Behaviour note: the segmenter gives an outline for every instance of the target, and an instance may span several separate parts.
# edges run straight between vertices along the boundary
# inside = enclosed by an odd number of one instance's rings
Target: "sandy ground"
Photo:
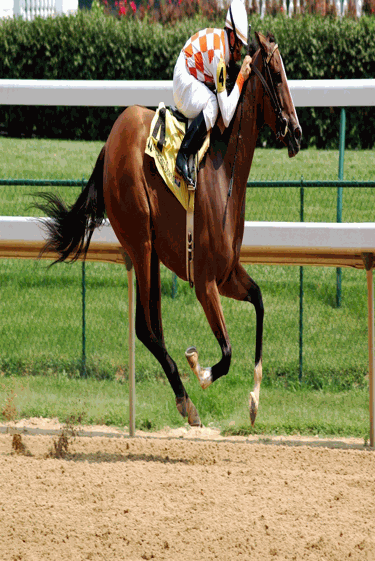
[[[36,561],[49,560],[200,560],[318,560],[375,560],[375,452],[365,447],[363,441],[352,439],[331,440],[291,438],[222,438],[215,429],[181,429],[153,434],[139,433],[133,440],[124,432],[102,427],[84,427],[79,436],[73,436],[55,421],[31,419],[18,423],[17,430],[22,436],[14,436],[14,425],[0,425],[0,559]]]

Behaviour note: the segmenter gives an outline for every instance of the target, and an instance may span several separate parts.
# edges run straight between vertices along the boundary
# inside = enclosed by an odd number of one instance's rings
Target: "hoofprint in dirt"
[[[27,455],[12,448],[12,434],[0,434],[0,471],[2,478],[0,489],[0,558],[5,561],[12,560],[127,560],[158,559],[169,560],[254,559],[258,561],[278,559],[312,560],[375,559],[375,453],[358,440],[335,442],[315,438],[305,443],[296,437],[260,439],[256,438],[221,437],[214,429],[179,429],[129,438],[126,432],[100,427],[81,427],[84,432],[93,434],[107,431],[107,436],[72,436],[64,459],[54,457],[51,450],[56,434],[37,436],[23,433],[18,426]],[[27,426],[37,428],[38,422],[28,419]],[[50,420],[50,430],[63,429]]]

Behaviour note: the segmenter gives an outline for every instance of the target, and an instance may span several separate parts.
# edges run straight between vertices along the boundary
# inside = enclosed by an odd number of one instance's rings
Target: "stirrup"
[[[195,183],[194,179],[190,177],[190,175],[187,177],[183,177],[185,182],[188,186],[195,187]]]
[[[189,185],[193,186],[195,185],[195,181],[194,180],[191,176],[191,171],[189,165],[189,161],[184,159],[184,165],[186,161],[186,167],[188,172],[187,174],[178,165],[176,159],[176,170],[188,186]],[[189,158],[190,160],[190,155]]]

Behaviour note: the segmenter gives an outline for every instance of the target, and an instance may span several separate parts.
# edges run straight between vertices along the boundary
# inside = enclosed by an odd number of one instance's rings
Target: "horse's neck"
[[[227,155],[230,161],[229,164],[231,169],[235,166],[235,171],[237,179],[236,184],[236,191],[234,194],[238,199],[240,205],[244,204],[248,179],[253,158],[259,130],[258,125],[258,109],[260,105],[260,92],[256,90],[254,82],[246,84],[247,90],[244,94],[244,98],[240,100],[237,110],[230,140],[230,145],[234,147],[229,149]]]
[[[231,125],[228,129],[220,126],[220,118],[211,136],[210,156],[214,172],[220,175],[213,180],[208,174],[205,179],[207,191],[216,190],[219,186],[222,206],[228,219],[228,212],[233,215],[232,224],[240,227],[244,220],[244,211],[247,183],[258,134],[258,108],[262,105],[259,92],[255,88],[254,81],[245,85],[247,89],[244,93],[244,98],[239,103]],[[228,208],[227,201],[230,192],[233,203]],[[231,179],[234,175],[232,192],[230,190]]]

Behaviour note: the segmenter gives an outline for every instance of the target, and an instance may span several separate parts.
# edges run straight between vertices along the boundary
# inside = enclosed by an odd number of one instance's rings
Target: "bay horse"
[[[44,201],[36,205],[51,218],[46,220],[47,238],[43,251],[58,252],[57,262],[85,257],[94,229],[102,223],[106,213],[118,239],[134,266],[137,286],[136,335],[160,363],[174,392],[178,411],[193,426],[202,426],[198,412],[185,390],[175,362],[168,353],[164,341],[161,312],[160,262],[183,280],[187,280],[185,227],[186,212],[158,174],[153,159],[144,153],[154,111],[140,106],[132,106],[125,109],[115,122],[85,188],[74,204],[68,208],[57,196],[49,193],[42,195]],[[295,156],[300,148],[302,132],[291,96],[280,52],[272,34],[263,35],[255,32],[257,42],[251,66],[252,71],[244,86],[235,114],[229,127],[225,129],[219,119],[211,133],[210,147],[198,170],[194,215],[195,246],[194,251],[194,272],[195,292],[221,350],[221,359],[211,368],[200,368],[196,348],[190,347],[185,354],[202,387],[206,388],[229,371],[232,352],[219,295],[253,303],[256,313],[256,335],[254,387],[249,396],[250,421],[253,425],[258,410],[260,386],[262,378],[262,345],[264,312],[261,291],[239,262],[244,226],[246,188],[259,130],[267,124],[288,149],[289,157]]]

